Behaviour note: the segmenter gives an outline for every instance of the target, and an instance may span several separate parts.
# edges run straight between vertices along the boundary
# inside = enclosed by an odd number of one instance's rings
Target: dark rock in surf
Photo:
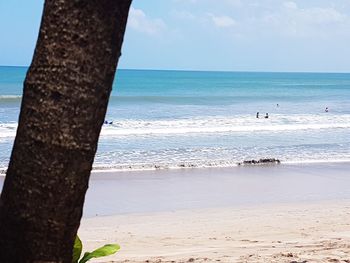
[[[255,159],[251,160],[246,160],[237,164],[240,166],[241,165],[249,165],[266,164],[279,164],[282,162],[278,159],[272,158],[263,158],[265,159],[253,160]]]

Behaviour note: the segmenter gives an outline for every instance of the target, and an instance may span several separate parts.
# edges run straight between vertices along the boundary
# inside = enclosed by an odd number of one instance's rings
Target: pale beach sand
[[[125,172],[93,173],[91,179],[84,209],[84,217],[79,231],[85,250],[90,251],[107,243],[117,243],[121,245],[120,252],[108,258],[98,259],[91,262],[184,262],[293,263],[327,263],[331,262],[350,263],[350,163],[320,163],[313,164],[282,165],[207,169],[193,169]],[[0,177],[0,189],[5,178]]]
[[[85,208],[85,214],[79,232],[87,251],[107,243],[118,243],[123,248],[116,255],[93,262],[264,262],[298,263],[303,262],[350,262],[350,181],[349,164],[310,164],[308,165],[284,165],[268,167],[251,167],[216,169],[201,169],[170,171],[154,171],[131,173],[93,174]]]
[[[243,208],[228,208],[193,210],[185,211],[122,215],[84,219],[80,231],[80,235],[88,250],[108,243],[118,242],[122,248],[119,253],[104,260],[96,260],[96,262],[250,262],[283,262],[350,262],[350,200],[328,202],[287,204],[281,205],[266,205]]]

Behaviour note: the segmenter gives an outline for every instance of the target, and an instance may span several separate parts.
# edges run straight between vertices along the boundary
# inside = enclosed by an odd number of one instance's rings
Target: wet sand
[[[84,213],[85,218],[100,215],[110,215],[132,213],[139,213],[162,212],[192,209],[227,207],[282,203],[350,199],[350,163],[330,163],[328,164],[309,164],[242,167],[202,169],[159,170],[155,171],[125,172],[93,173],[90,182],[90,187],[87,194]]]
[[[107,243],[119,243],[123,249],[114,256],[92,262],[176,262],[301,263],[350,262],[350,163],[345,163],[283,165],[205,169],[165,170],[153,171],[93,173],[84,209],[84,216],[79,233],[87,251]]]
[[[85,208],[85,215],[79,232],[88,250],[109,243],[119,243],[122,248],[118,254],[95,262],[200,262],[277,263],[309,263],[350,262],[350,165],[345,163],[329,164],[286,165],[211,169],[197,169],[93,174]]]

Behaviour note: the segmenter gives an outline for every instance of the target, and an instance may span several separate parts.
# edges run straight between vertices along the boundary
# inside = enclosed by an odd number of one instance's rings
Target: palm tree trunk
[[[24,84],[24,91],[17,134],[0,201],[0,262],[58,262],[71,263],[73,241],[79,227],[85,195],[101,128],[103,123],[124,35],[131,0],[46,0],[38,39],[32,63],[28,71]]]

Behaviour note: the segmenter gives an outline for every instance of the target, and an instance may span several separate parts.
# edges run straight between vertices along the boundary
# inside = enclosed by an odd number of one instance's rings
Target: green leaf
[[[73,256],[72,263],[78,263],[78,261],[81,255],[82,249],[82,243],[79,237],[77,236],[76,236],[73,249]]]
[[[84,263],[88,261],[93,258],[98,258],[111,255],[116,253],[120,248],[121,247],[117,244],[108,244],[104,246],[95,250],[92,252],[86,252],[83,257],[79,262],[80,263]]]

